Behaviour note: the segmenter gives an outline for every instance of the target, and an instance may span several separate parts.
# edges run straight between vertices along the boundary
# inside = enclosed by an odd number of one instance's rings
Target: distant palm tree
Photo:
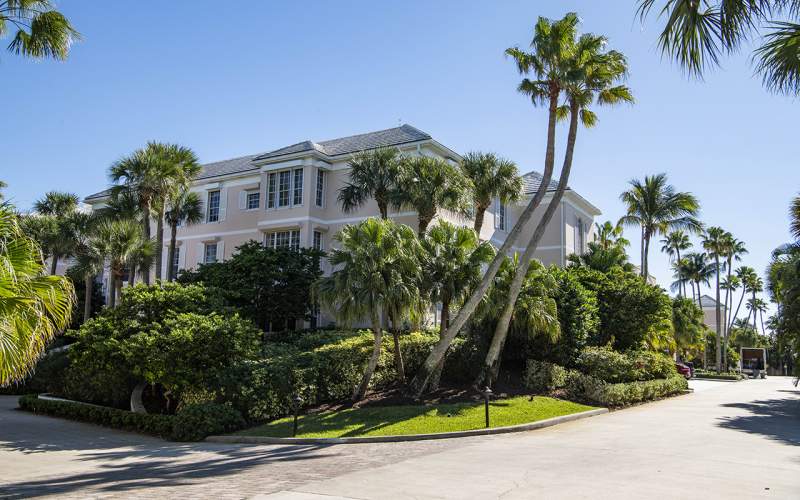
[[[70,193],[52,191],[45,194],[44,198],[36,201],[33,206],[35,213],[51,220],[48,231],[43,235],[42,244],[47,247],[47,251],[51,260],[50,275],[56,274],[58,261],[62,257],[67,257],[71,255],[75,246],[75,228],[71,218],[78,208],[79,199],[77,195]]]
[[[685,256],[679,260],[675,260],[672,264],[673,276],[674,280],[670,287],[671,291],[676,291],[680,297],[688,297],[686,293],[686,283],[690,284],[692,292],[692,301],[696,300],[696,296],[694,283],[689,276],[689,261]]]
[[[358,152],[348,163],[349,171],[349,180],[339,192],[338,199],[345,213],[353,212],[367,203],[370,199],[374,199],[377,205],[382,219],[388,219],[388,207],[391,201],[393,194],[397,188],[396,181],[399,166],[400,154],[396,148],[381,148],[376,150]]]
[[[315,294],[322,303],[330,307],[338,319],[345,322],[358,321],[368,316],[374,337],[373,348],[361,382],[352,395],[354,400],[363,400],[381,353],[382,331],[380,316],[383,311],[392,310],[398,318],[400,311],[414,306],[419,300],[419,289],[418,242],[412,229],[386,220],[370,218],[358,224],[345,226],[335,237],[341,247],[330,252],[329,261],[334,270],[332,274],[319,280],[315,287]]]
[[[717,372],[721,372],[722,368],[722,338],[724,331],[721,305],[720,298],[720,277],[725,265],[724,261],[729,251],[731,237],[730,234],[720,227],[709,227],[703,237],[702,243],[704,248],[708,253],[710,258],[714,260],[714,264],[716,279],[715,291],[716,339],[716,366]]]
[[[4,195],[2,191],[8,187],[7,183],[3,182],[5,181],[0,180],[0,202],[3,202],[4,198]]]
[[[110,220],[106,219],[99,223],[91,242],[92,252],[98,255],[102,255],[109,264],[109,307],[115,307],[122,289],[122,282],[126,269],[132,261],[142,250],[144,246],[152,245],[151,241],[145,239],[138,223],[130,219]]]
[[[748,301],[756,304],[758,299],[757,294],[763,292],[763,281],[758,275],[754,275],[756,276],[752,277],[749,285],[748,290],[752,295]],[[752,313],[753,321],[753,325],[756,330],[757,318],[756,314],[759,310],[748,305],[749,312],[747,317],[747,321],[750,322],[750,316]]]
[[[503,204],[521,199],[523,186],[516,164],[512,161],[501,158],[492,153],[471,152],[464,155],[461,164],[461,168],[465,175],[472,183],[472,192],[474,208],[474,230],[479,235],[482,228],[485,212],[491,205],[494,199],[498,199]]]
[[[759,298],[749,298],[746,304],[746,308],[749,310],[747,323],[749,324],[750,315],[752,314],[753,320],[752,327],[757,333],[758,329],[757,325],[758,323],[758,318],[759,312],[761,315],[761,324],[762,334],[766,336],[763,319],[763,314],[767,309],[766,302]]]
[[[431,228],[421,241],[422,250],[421,273],[424,292],[431,302],[441,304],[441,313],[439,329],[440,338],[445,333],[449,323],[451,306],[462,301],[480,281],[482,274],[482,267],[490,261],[495,254],[494,248],[487,242],[481,243],[475,231],[465,227],[460,227],[440,219],[437,224]],[[437,390],[443,362],[441,362],[430,384],[431,390]]]
[[[605,221],[603,224],[595,223],[595,241],[601,249],[606,250],[615,246],[625,248],[631,243],[623,237],[623,227],[620,223],[614,224],[609,221]]]
[[[676,230],[667,234],[665,238],[661,240],[663,245],[660,251],[667,253],[670,258],[675,257],[674,262],[678,263],[681,259],[681,251],[690,249],[692,245],[687,234],[681,230]],[[682,291],[682,296],[686,296],[685,283],[684,281]]]
[[[728,324],[728,329],[732,328],[738,316],[738,313],[746,295],[750,293],[751,287],[757,287],[758,276],[756,272],[752,267],[746,266],[740,266],[735,272],[738,279],[740,280],[742,288],[742,293],[736,309],[731,318]]]
[[[731,233],[726,232],[723,243],[725,263],[727,274],[726,281],[729,286],[732,280],[737,279],[733,274],[733,265],[734,261],[741,261],[742,256],[748,252],[743,242],[735,238]],[[729,323],[730,309],[732,305],[732,291],[728,288],[722,288],[726,290],[725,295],[724,304],[725,312],[722,323],[723,333],[723,345],[722,349],[723,365],[724,370],[727,371],[728,362],[727,357],[727,349],[729,341],[729,337],[727,325]]]
[[[8,46],[8,50],[17,54],[33,58],[51,58],[64,61],[68,55],[71,44],[75,41],[80,39],[80,35],[63,15],[54,9],[53,3],[49,0],[1,0],[0,5],[0,37],[6,36],[10,27],[17,30],[12,41]]]
[[[688,278],[695,285],[697,292],[696,299],[699,307],[702,309],[701,296],[701,285],[709,285],[711,279],[714,275],[715,271],[713,263],[710,262],[707,253],[691,252],[684,257],[685,263],[685,271]]]
[[[167,278],[170,282],[175,279],[177,274],[177,269],[175,265],[175,258],[177,234],[177,229],[178,225],[190,225],[198,223],[202,221],[204,216],[202,204],[202,201],[197,193],[186,190],[182,190],[173,193],[168,201],[168,209],[165,214],[165,218],[170,228],[170,238],[167,261]]]
[[[620,222],[626,225],[639,226],[641,230],[641,270],[642,276],[647,277],[649,272],[648,259],[650,241],[652,236],[676,230],[698,231],[703,227],[697,218],[699,210],[699,204],[694,195],[686,192],[677,192],[673,186],[669,185],[665,173],[651,176],[646,176],[643,183],[636,179],[630,181],[631,189],[623,193],[620,197],[621,201],[626,205],[626,215],[621,218]]]
[[[629,262],[624,247],[618,246],[612,246],[605,249],[597,242],[589,242],[587,251],[580,255],[576,254],[572,254],[567,257],[568,262],[574,265],[583,266],[602,272],[606,273],[615,267],[619,267],[626,271],[630,272],[634,272],[634,266]]]
[[[70,280],[65,277],[44,275],[41,252],[35,241],[26,236],[12,207],[0,204],[0,386],[5,386],[13,382],[22,380],[29,372],[43,352],[48,342],[70,322],[74,300],[74,291]]]
[[[795,239],[800,240],[800,196],[796,196],[792,201],[790,209],[790,230],[792,235]]]
[[[397,208],[408,207],[416,211],[418,219],[418,234],[420,238],[424,237],[428,225],[441,210],[448,210],[465,216],[470,206],[470,198],[471,184],[458,167],[451,164],[444,159],[425,156],[412,156],[404,158],[399,167],[397,178],[397,187],[392,196],[392,204]]]

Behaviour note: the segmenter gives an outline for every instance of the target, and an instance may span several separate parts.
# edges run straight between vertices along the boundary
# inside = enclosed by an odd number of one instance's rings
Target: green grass
[[[426,406],[397,406],[354,408],[335,412],[323,412],[300,416],[297,437],[318,438],[401,435],[435,433],[480,429],[485,427],[484,402],[478,402],[445,404]],[[547,397],[534,397],[532,401],[526,396],[490,402],[490,427],[499,427],[533,422],[553,417],[571,414],[593,409],[593,407]],[[238,435],[280,437],[291,437],[293,417],[286,417],[263,425],[238,432]]]

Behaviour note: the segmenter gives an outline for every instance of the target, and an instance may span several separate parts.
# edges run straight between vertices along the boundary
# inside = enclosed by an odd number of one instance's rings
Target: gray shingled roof
[[[277,157],[307,151],[316,150],[328,156],[334,156],[352,153],[372,149],[431,139],[430,135],[409,125],[405,124],[399,127],[320,142],[306,141],[275,150],[256,157],[257,160]]]
[[[522,176],[523,184],[523,190],[524,194],[533,194],[538,190],[543,180],[543,176],[539,172],[533,171]],[[548,189],[548,192],[556,190],[558,184],[555,180],[551,179]]]
[[[700,298],[700,301],[703,308],[715,308],[717,303],[715,299],[708,295],[703,294]],[[724,305],[721,306],[724,307]]]

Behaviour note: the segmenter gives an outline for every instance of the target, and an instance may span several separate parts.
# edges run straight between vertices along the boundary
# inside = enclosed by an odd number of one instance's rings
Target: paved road
[[[181,498],[215,497],[220,498],[261,497],[271,499],[304,500],[414,498],[731,498],[800,498],[800,391],[791,386],[789,378],[772,377],[764,381],[704,383],[696,393],[541,430],[517,434],[410,443],[326,446],[255,446],[203,444],[176,444],[63,420],[37,416],[13,410],[14,398],[0,397],[0,497],[68,496],[85,498],[111,496]]]

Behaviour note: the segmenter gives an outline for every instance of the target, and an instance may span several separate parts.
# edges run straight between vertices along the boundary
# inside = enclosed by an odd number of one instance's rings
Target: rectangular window
[[[246,203],[246,210],[258,209],[260,204],[260,191],[247,192]]]
[[[279,231],[266,234],[266,246],[270,248],[279,249],[286,249],[299,250],[300,246],[300,232],[296,230],[291,231]]]
[[[173,280],[177,278],[177,275],[179,270],[180,254],[180,253],[181,248],[176,246],[175,249],[174,256],[172,264],[173,269],[173,273],[171,277],[169,277]]]
[[[322,251],[323,250],[323,246],[322,233],[319,231],[313,231],[313,248],[316,250]]]
[[[292,205],[302,205],[303,201],[303,189],[304,171],[302,168],[294,170],[293,194],[293,198]]]
[[[207,222],[219,222],[220,198],[220,191],[208,191],[207,216]]]
[[[324,191],[325,171],[321,169],[317,169],[316,188],[315,201],[316,207],[324,207]]]
[[[268,177],[267,208],[275,208],[275,197],[276,191],[277,173],[270,173]]]
[[[497,228],[502,230],[506,230],[506,219],[507,221],[506,212],[506,207],[503,203],[498,201],[497,210]]]
[[[204,263],[208,264],[209,263],[215,263],[217,260],[217,243],[206,243],[204,249]]]
[[[278,200],[277,207],[284,207],[289,206],[290,200],[290,181],[291,183],[290,171],[283,171],[278,173]]]

